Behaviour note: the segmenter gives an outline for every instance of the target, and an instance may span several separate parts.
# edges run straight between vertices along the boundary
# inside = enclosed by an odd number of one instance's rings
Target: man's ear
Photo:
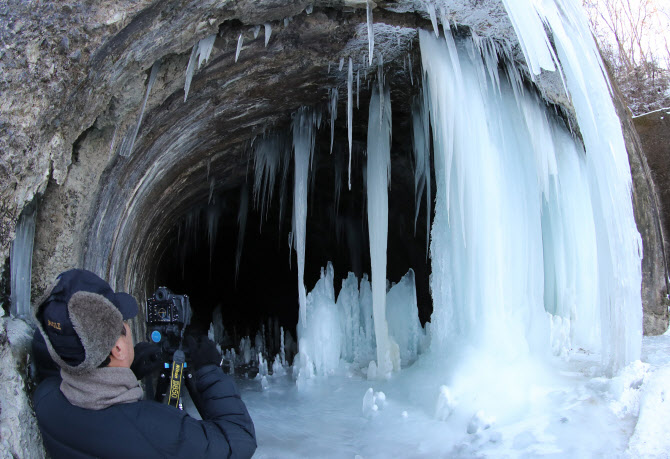
[[[117,360],[122,361],[127,358],[127,351],[124,341],[123,343],[122,335],[117,341],[111,351],[111,355]]]

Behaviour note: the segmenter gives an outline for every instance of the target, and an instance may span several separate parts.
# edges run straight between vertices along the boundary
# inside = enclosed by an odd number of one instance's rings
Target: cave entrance
[[[255,194],[253,153],[251,153],[246,182],[234,187],[212,187],[205,201],[195,203],[168,233],[156,270],[156,288],[162,284],[176,293],[189,295],[193,311],[193,327],[204,333],[209,329],[215,308],[219,305],[226,336],[223,347],[237,347],[244,336],[252,337],[264,330],[270,358],[278,351],[268,343],[278,343],[279,327],[283,328],[295,340],[299,309],[296,252],[290,248],[293,199],[293,162],[291,158],[286,176],[277,175],[271,196],[267,195],[264,207],[262,190]],[[336,297],[348,272],[353,272],[359,280],[370,273],[370,263],[365,184],[365,142],[355,140],[350,191],[347,186],[348,145],[336,142],[331,155],[329,126],[322,126],[318,133],[308,188],[308,207],[304,281],[307,293],[313,288],[329,261],[334,267],[334,287]],[[393,117],[400,124],[392,145],[391,186],[389,192],[389,218],[387,278],[390,283],[398,282],[411,268],[415,273],[419,315],[422,325],[431,318],[432,304],[429,289],[430,262],[427,255],[427,241],[425,200],[421,203],[415,231],[414,175],[411,160],[411,135],[405,131],[409,124],[406,113],[399,113]],[[335,139],[346,139],[346,126],[343,132],[336,132]],[[358,138],[364,139],[365,126],[361,126]]]

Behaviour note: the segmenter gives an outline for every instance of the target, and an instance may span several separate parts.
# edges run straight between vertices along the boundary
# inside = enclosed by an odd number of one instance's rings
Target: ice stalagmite
[[[160,60],[158,60],[152,66],[143,101],[135,128],[130,137],[125,139],[121,147],[120,156],[126,157],[130,156],[141,125],[149,96],[160,69]]]
[[[598,273],[593,282],[597,285],[603,362],[611,374],[640,357],[642,326],[642,312],[640,291],[641,277],[641,239],[635,224],[631,198],[632,179],[620,122],[615,110],[605,69],[582,9],[577,2],[565,0],[548,0],[540,5],[534,1],[531,8],[524,2],[505,0],[504,4],[511,18],[529,66],[537,74],[542,69],[553,70],[555,57],[551,42],[555,44],[566,86],[569,91],[586,149],[586,172],[593,202],[596,239]],[[552,33],[552,41],[548,39],[544,25],[548,25]]]
[[[387,378],[394,369],[399,369],[398,345],[390,339],[386,317],[386,272],[388,221],[388,191],[390,176],[391,106],[389,86],[385,85],[381,88],[385,96],[380,95],[378,84],[374,85],[370,103],[368,129],[367,152],[367,182],[368,224],[369,232],[374,325],[377,347],[377,369],[379,378]]]
[[[348,75],[347,86],[348,91],[347,108],[348,137],[349,147],[348,177],[348,189],[351,190],[351,166],[352,146],[353,124],[353,65],[351,57],[349,59]]]
[[[240,204],[238,214],[238,237],[236,255],[236,269],[235,280],[237,281],[243,246],[248,212],[248,205],[249,197],[248,188],[245,182],[242,186],[240,194]]]
[[[32,258],[34,241],[35,225],[35,216],[36,212],[34,204],[30,204],[23,210],[16,227],[16,235],[14,240],[11,245],[10,262],[11,295],[10,299],[12,316],[26,318],[30,316]]]
[[[306,293],[304,283],[305,249],[307,206],[307,190],[309,170],[314,148],[316,130],[318,126],[316,114],[310,109],[303,107],[296,114],[292,123],[294,158],[294,164],[295,168],[294,179],[293,221],[294,227],[293,239],[297,257],[298,267],[299,309],[299,323],[305,324],[306,318]]]

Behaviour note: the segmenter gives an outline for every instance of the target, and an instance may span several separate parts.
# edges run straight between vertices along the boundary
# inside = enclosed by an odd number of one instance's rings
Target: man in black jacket
[[[33,312],[50,356],[60,368],[60,377],[49,377],[40,384],[33,397],[36,416],[46,448],[53,458],[122,457],[184,457],[197,458],[220,457],[252,457],[256,447],[254,426],[231,377],[224,374],[219,366],[220,357],[211,340],[190,341],[191,366],[194,370],[195,394],[191,394],[203,420],[197,420],[173,407],[150,400],[142,400],[142,392],[136,376],[130,368],[135,356],[130,329],[125,321],[135,316],[138,310],[136,301],[126,293],[114,293],[107,283],[91,272],[72,269],[60,275],[55,286],[42,301],[38,302]]]

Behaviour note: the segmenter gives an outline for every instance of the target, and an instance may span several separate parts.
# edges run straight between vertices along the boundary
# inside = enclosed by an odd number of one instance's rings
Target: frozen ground
[[[336,374],[311,380],[299,388],[290,376],[269,377],[269,389],[262,390],[260,381],[237,376],[237,382],[256,426],[258,448],[255,458],[332,457],[413,457],[518,457],[541,456],[566,457],[670,457],[670,433],[667,428],[670,417],[670,403],[664,394],[670,394],[670,335],[644,338],[642,360],[627,366],[618,377],[610,379],[590,376],[597,366],[597,356],[580,353],[571,354],[569,361],[557,360],[555,369],[538,369],[538,378],[518,375],[523,383],[509,394],[509,400],[497,393],[496,380],[489,380],[491,391],[475,383],[469,401],[462,394],[452,405],[454,410],[443,422],[436,418],[446,413],[436,411],[440,392],[439,373],[428,355],[386,381],[367,381],[362,374],[343,369]],[[363,409],[365,395],[370,387],[385,394],[385,403],[377,399],[377,409]],[[508,387],[515,374],[501,374],[499,387]],[[479,400],[482,406],[496,407],[477,414]],[[500,403],[491,405],[490,396],[501,398]]]

